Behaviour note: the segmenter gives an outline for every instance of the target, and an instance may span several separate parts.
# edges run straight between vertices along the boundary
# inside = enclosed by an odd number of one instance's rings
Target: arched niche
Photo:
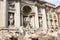
[[[33,10],[32,9],[30,6],[26,5],[24,7],[23,5],[22,11],[23,9],[23,13],[29,13]]]

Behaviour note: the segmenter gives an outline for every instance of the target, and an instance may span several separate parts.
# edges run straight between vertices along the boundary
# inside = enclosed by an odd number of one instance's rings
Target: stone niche
[[[8,26],[10,26],[14,25],[14,13],[10,12],[8,14]]]
[[[29,16],[31,11],[32,11],[31,7],[29,6],[25,6],[22,8],[23,12],[23,26],[25,27],[29,25],[30,25],[30,21],[31,17]]]

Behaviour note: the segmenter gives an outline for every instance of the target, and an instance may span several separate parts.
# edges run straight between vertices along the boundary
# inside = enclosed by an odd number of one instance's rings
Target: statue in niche
[[[31,23],[30,25],[31,20],[29,19],[31,19],[29,15],[28,17],[25,17],[24,20],[24,27],[29,28],[27,29],[31,28]]]
[[[27,25],[24,25],[26,31],[23,33],[25,33],[25,37],[31,34],[32,33],[34,33],[34,30],[31,24],[31,20],[32,16],[27,16],[29,17],[25,17],[24,20],[25,23],[23,23]]]
[[[10,14],[9,21],[10,26],[14,25],[14,15],[12,14]]]

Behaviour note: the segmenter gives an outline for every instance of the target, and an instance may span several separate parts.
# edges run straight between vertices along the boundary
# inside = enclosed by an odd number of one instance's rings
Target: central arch
[[[25,5],[25,7],[24,5],[22,9],[23,11],[23,26],[25,27],[30,26],[30,22],[31,20],[30,16],[29,16],[32,11],[32,9],[29,5]]]

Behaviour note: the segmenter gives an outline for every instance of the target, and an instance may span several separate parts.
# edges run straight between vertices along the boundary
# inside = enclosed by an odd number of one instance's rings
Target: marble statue
[[[14,19],[13,14],[10,14],[9,21],[10,26],[12,26],[14,22]]]

